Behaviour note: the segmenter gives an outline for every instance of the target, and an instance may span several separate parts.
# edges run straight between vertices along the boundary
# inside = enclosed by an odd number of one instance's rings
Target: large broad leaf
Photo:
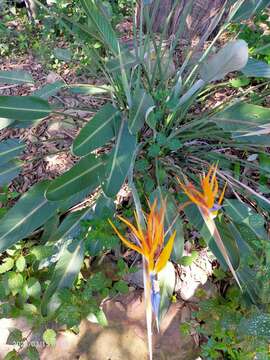
[[[0,71],[0,83],[11,84],[34,83],[32,76],[27,72],[21,70],[17,70],[15,71]]]
[[[12,119],[22,121],[26,121],[40,119],[45,117],[49,115],[52,109],[51,108],[47,101],[44,100],[37,97],[27,96],[0,96],[0,117]]]
[[[258,12],[269,6],[270,2],[269,0],[245,0],[236,13],[232,19],[232,21],[237,22],[248,19],[254,15]],[[236,2],[236,0],[235,0],[231,3]]]
[[[65,249],[61,255],[61,257],[55,267],[50,284],[46,290],[43,297],[41,305],[43,314],[47,314],[47,309],[51,313],[57,310],[60,304],[58,297],[58,291],[64,288],[68,288],[72,286],[74,282],[80,271],[81,267],[83,263],[84,255],[84,240],[82,239],[74,238],[71,242]]]
[[[80,211],[77,211],[70,214],[65,218],[57,230],[50,239],[49,243],[46,245],[53,245],[52,255],[47,258],[42,260],[39,265],[39,269],[49,266],[58,261],[63,253],[67,247],[72,241],[75,238],[80,234],[81,228],[81,221],[85,219],[92,217],[93,212],[93,208],[87,208]]]
[[[85,209],[78,211],[73,212],[66,216],[62,223],[60,225],[56,232],[51,239],[51,242],[54,243],[59,240],[68,241],[69,239],[77,237],[79,235],[81,228],[80,224],[83,219],[88,219],[91,217],[91,213],[93,213],[93,209],[91,208],[85,208]]]
[[[225,110],[214,115],[211,119],[220,127],[224,130],[232,133],[232,135],[237,141],[247,143],[251,143],[269,146],[269,135],[249,135],[249,134],[262,128],[262,126],[269,123],[270,113],[270,109],[255,105],[251,104],[239,103],[230,107]]]
[[[222,220],[220,221],[216,220],[216,225],[222,239],[222,241],[226,249],[234,269],[236,272],[240,265],[240,256],[239,249],[236,242],[234,235],[230,229],[230,228],[226,222]],[[216,245],[216,243],[214,243],[210,245],[211,249],[217,257],[218,259],[223,258],[223,253],[222,255],[219,249]],[[244,256],[246,255],[244,254],[240,254]]]
[[[261,296],[262,290],[260,282],[258,281],[258,277],[255,269],[253,269],[247,266],[241,267],[240,265],[240,267],[237,271],[237,275],[244,286],[243,285],[243,290],[246,296],[247,294],[250,300],[255,304],[258,306],[262,306]]]
[[[90,26],[90,30],[94,29],[93,30],[93,35],[99,38],[116,56],[118,53],[119,43],[115,33],[108,19],[104,10],[97,1],[87,0],[79,0],[86,13],[87,14]]]
[[[1,142],[0,143],[0,165],[1,165],[13,159],[19,155],[25,148],[25,143],[19,140],[15,139],[8,139],[8,140]]]
[[[41,88],[33,92],[31,95],[32,96],[40,98],[44,100],[48,100],[53,95],[57,94],[60,89],[66,86],[66,84],[62,81],[60,80],[50,84],[47,84]],[[18,128],[28,128],[38,124],[41,120],[39,119],[35,119],[33,120],[26,120],[22,122],[18,121],[10,120],[15,123],[13,123],[13,127]]]
[[[75,155],[79,156],[83,156],[87,154],[97,148],[105,144],[115,136],[117,124],[121,121],[120,116],[120,112],[115,107],[110,104],[106,104],[82,129],[78,135],[75,139],[73,143],[72,150]]]
[[[236,272],[238,277],[243,285],[244,289],[253,303],[259,303],[260,289],[260,284],[256,276],[256,271],[250,267],[250,263],[254,264],[260,261],[252,248],[249,244],[249,240],[247,236],[246,237],[246,232],[242,232],[242,225],[239,230],[239,224],[237,228],[237,226],[231,222],[231,223],[227,224],[228,228],[236,242],[239,250],[240,256],[240,264]]]
[[[147,112],[150,108],[154,106],[154,102],[151,96],[152,95],[147,94],[144,89],[137,89],[134,94],[132,98],[132,106],[130,112],[129,125],[129,129],[132,134],[136,134],[143,126],[145,121],[145,119]]]
[[[61,201],[59,205],[59,211],[61,212],[65,212],[71,208],[72,207],[80,203],[90,194],[92,190],[92,186],[91,185],[80,191],[75,194],[70,195],[69,197],[64,200]]]
[[[0,221],[0,252],[3,252],[20,240],[28,236],[36,229],[43,225],[53,214],[57,209],[57,203],[48,202],[48,200],[44,198],[44,193],[50,183],[48,181],[44,181],[35,185],[25,194],[21,197],[14,207],[13,206]]]
[[[210,233],[196,205],[190,205],[185,208],[184,211],[189,221],[199,232],[211,250],[217,258],[221,264],[223,268],[227,269],[227,264],[219,248]],[[235,242],[230,233],[226,227],[224,223],[219,224],[216,222],[219,231],[224,231],[224,234],[220,233],[223,243],[226,249],[229,256],[231,262],[235,270],[239,265],[239,258],[238,249]],[[224,227],[224,229],[221,228]]]
[[[12,160],[4,164],[0,167],[0,186],[6,185],[10,183],[20,172],[22,168],[23,163],[20,161],[16,160]]]
[[[46,198],[53,201],[62,200],[67,198],[73,194],[75,194],[86,188],[91,187],[93,191],[101,182],[104,176],[104,165],[101,159],[97,158],[93,155],[90,154],[82,159],[68,171],[61,176],[57,178],[51,183],[46,192]]]
[[[115,74],[120,72],[122,67],[126,71],[137,65],[140,61],[136,58],[135,54],[125,47],[124,46],[120,46],[121,56],[121,64],[120,61],[119,56],[112,58],[107,61],[106,66],[110,73],[115,73]]]
[[[81,84],[71,84],[73,85],[69,85],[68,88],[71,92],[76,94],[93,95],[97,95],[104,94],[108,93],[113,92],[113,88],[111,86],[107,85],[101,85]]]
[[[245,76],[250,77],[257,77],[270,78],[270,66],[266,63],[265,62],[250,58],[249,59],[247,64],[241,71]]]
[[[60,80],[53,83],[47,84],[41,88],[37,90],[32,93],[32,96],[34,96],[47,100],[52,96],[58,93],[58,91],[62,88],[66,86],[64,82]]]
[[[130,134],[128,128],[126,121],[122,120],[118,135],[116,139],[116,143],[108,162],[106,169],[106,173],[107,179],[103,185],[103,189],[105,193],[108,197],[113,197],[117,194],[125,180],[127,175],[133,159],[136,146],[136,137]]]
[[[15,120],[6,118],[2,118],[1,116],[0,121],[0,130],[1,130],[9,126],[15,122]]]
[[[202,65],[200,72],[201,79],[205,82],[209,82],[223,79],[228,73],[239,70],[246,66],[248,59],[248,47],[247,43],[243,40],[235,40],[229,42],[215,54],[208,58]]]
[[[267,239],[267,233],[265,229],[265,222],[264,217],[252,210],[249,206],[242,202],[236,199],[232,199],[230,200],[226,199],[224,203],[224,209],[233,221],[237,224],[245,225],[250,228],[251,231],[260,239]]]

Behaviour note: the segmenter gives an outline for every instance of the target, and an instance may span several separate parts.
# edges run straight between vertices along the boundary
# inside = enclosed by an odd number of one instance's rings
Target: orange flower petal
[[[144,253],[142,249],[138,246],[134,244],[125,238],[118,230],[112,222],[108,219],[109,222],[112,227],[118,236],[127,247],[131,248],[131,249],[136,251],[142,255],[144,255]]]
[[[154,271],[157,273],[161,271],[166,265],[170,257],[172,251],[175,238],[176,234],[176,231],[174,231],[174,232],[169,239],[167,243],[161,253],[155,265]]]
[[[225,193],[227,187],[227,183],[225,183],[224,187],[219,199],[218,204],[221,205],[223,201]]]
[[[117,215],[117,218],[127,225],[138,240],[141,241],[142,239],[141,240],[141,235],[132,223],[131,223],[126,219],[121,216]]]

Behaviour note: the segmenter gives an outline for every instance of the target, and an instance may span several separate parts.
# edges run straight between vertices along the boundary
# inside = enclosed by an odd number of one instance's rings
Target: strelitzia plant
[[[195,187],[193,183],[189,182],[184,183],[177,179],[184,193],[188,196],[189,200],[184,206],[194,203],[198,208],[207,227],[210,233],[214,239],[226,262],[233,275],[239,286],[241,289],[241,285],[239,281],[221,237],[217,228],[214,220],[218,213],[222,205],[224,197],[227,184],[224,185],[223,189],[218,198],[219,188],[219,184],[216,176],[217,170],[217,165],[212,165],[206,175],[204,173],[200,178],[200,183],[201,189],[199,190]]]
[[[150,359],[152,359],[152,313],[154,313],[158,330],[159,330],[159,316],[160,294],[158,283],[158,273],[166,266],[171,254],[176,234],[176,231],[173,232],[165,245],[165,239],[166,235],[164,227],[164,221],[166,210],[166,205],[164,201],[159,210],[157,200],[156,198],[152,205],[149,204],[150,212],[144,215],[146,225],[143,230],[142,226],[139,221],[139,215],[136,211],[134,214],[136,222],[135,226],[129,221],[121,216],[117,216],[117,218],[129,227],[134,243],[121,234],[114,224],[109,219],[109,222],[118,236],[126,246],[142,255],[143,259],[144,285],[146,315],[148,339],[149,355]]]

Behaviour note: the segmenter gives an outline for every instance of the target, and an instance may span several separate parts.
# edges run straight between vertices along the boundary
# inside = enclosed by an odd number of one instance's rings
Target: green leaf
[[[0,186],[6,185],[10,183],[13,179],[17,177],[20,172],[22,168],[23,163],[20,161],[16,160],[12,160],[4,164],[0,167]]]
[[[265,314],[259,313],[258,314],[254,314],[251,318],[246,319],[242,319],[239,325],[238,330],[241,335],[249,336],[262,337],[266,337],[268,340],[270,337],[270,315],[266,313]]]
[[[59,205],[59,211],[63,213],[70,209],[72,207],[80,203],[85,200],[86,197],[90,194],[92,190],[92,186],[91,185],[86,188],[82,190],[75,194],[73,194],[66,199],[61,201],[61,202]]]
[[[25,257],[21,255],[16,261],[16,267],[19,272],[23,272],[26,266],[26,262]]]
[[[43,181],[33,186],[26,194],[25,194],[20,198],[14,207],[12,207],[0,221],[0,253],[6,250],[18,241],[28,236],[36,229],[42,225],[48,220],[57,209],[57,203],[48,202],[44,197],[44,193],[48,186],[49,182],[47,181]]]
[[[61,48],[54,48],[53,52],[55,57],[61,61],[70,62],[72,57],[71,51],[69,49]]]
[[[103,84],[105,85],[101,85],[81,84],[72,84],[74,85],[69,85],[68,88],[73,93],[77,94],[92,95],[96,95],[109,93],[113,91],[113,88],[110,86]]]
[[[100,109],[97,113],[82,129],[78,135],[75,139],[72,146],[72,151],[75,155],[79,156],[83,156],[87,154],[97,148],[102,146],[115,137],[117,127],[117,123],[120,123],[120,112],[115,107],[110,104],[106,104],[105,106]]]
[[[10,290],[13,295],[13,296],[20,292],[20,291],[23,286],[23,281],[24,283],[23,277],[20,273],[10,272],[8,274],[8,286]]]
[[[36,318],[40,315],[39,309],[34,304],[28,303],[24,303],[23,306],[23,308],[20,314],[20,315],[24,316],[30,320],[31,321]]]
[[[30,73],[20,70],[16,70],[12,71],[0,71],[0,83],[9,84],[17,84],[30,83],[34,83],[33,79]]]
[[[251,58],[250,57],[247,64],[241,71],[245,76],[250,77],[255,77],[270,78],[270,65],[264,62],[265,61],[261,61]]]
[[[28,279],[26,285],[26,291],[28,296],[36,299],[40,299],[41,290],[41,286],[39,281],[36,278],[32,277]]]
[[[73,328],[75,326],[79,326],[81,319],[80,310],[78,306],[74,305],[72,305],[64,304],[63,306],[62,304],[57,315],[57,323],[58,321],[61,325],[64,324],[69,328]]]
[[[269,0],[245,0],[240,7],[232,19],[232,21],[236,22],[240,22],[240,21],[249,19],[251,17],[268,6],[270,2]]]
[[[176,151],[180,149],[182,146],[183,148],[183,145],[179,139],[171,139],[168,145],[167,145],[170,150],[172,151]]]
[[[59,214],[56,214],[53,216],[48,220],[44,223],[42,236],[40,238],[40,243],[43,244],[47,243],[51,238],[53,238],[58,226],[60,221],[59,216]],[[61,213],[61,210],[60,211]]]
[[[259,162],[260,170],[263,174],[264,173],[270,174],[270,155],[267,153],[260,153],[259,156]]]
[[[80,2],[86,13],[87,14],[90,25],[94,31],[93,32],[94,37],[98,37],[114,54],[114,55],[118,55],[118,51],[119,43],[115,33],[109,21],[108,20],[106,15],[99,6],[96,1],[80,0]]]
[[[88,314],[87,319],[89,321],[93,323],[96,323],[104,327],[109,325],[105,314],[102,309],[100,309],[96,311],[96,312]]]
[[[159,274],[158,272],[158,280],[160,289],[160,293],[161,299],[160,298],[159,317],[159,321],[161,321],[166,314],[169,308],[174,290],[176,278],[175,274],[175,270],[173,264],[169,261]]]
[[[38,350],[34,347],[32,346],[30,346],[26,349],[25,354],[28,360],[38,360],[40,359]]]
[[[127,294],[129,292],[129,288],[126,282],[122,280],[115,282],[113,287],[114,287],[115,290],[122,294]]]
[[[88,281],[88,285],[90,289],[94,291],[101,292],[104,288],[109,287],[110,287],[112,283],[111,279],[107,278],[102,272],[97,272],[99,273],[94,273]]]
[[[156,143],[152,144],[149,148],[149,152],[148,153],[150,157],[157,157],[159,154],[161,150],[160,146],[157,144]]]
[[[33,255],[35,258],[35,260],[40,261],[45,258],[50,256],[54,253],[53,252],[52,246],[40,245],[33,247],[30,252],[30,255]]]
[[[255,144],[259,144],[267,146],[269,145],[269,135],[261,136],[246,136],[251,132],[255,130],[261,129],[261,126],[269,123],[270,109],[263,107],[251,104],[242,103],[238,103],[228,108],[223,111],[218,113],[211,118],[217,125],[224,130],[232,133],[233,138],[240,142],[251,143]]]
[[[48,102],[44,100],[37,97],[29,96],[0,96],[0,117],[21,121],[37,120],[46,117],[51,113],[52,109],[48,103]]]
[[[132,162],[134,154],[136,147],[136,138],[129,133],[128,127],[126,121],[122,120],[122,122],[116,141],[115,147],[112,152],[110,156],[106,170],[107,179],[103,185],[103,190],[108,197],[113,197],[117,194],[125,180]]]
[[[15,350],[11,350],[13,351],[8,352],[3,359],[4,360],[22,360],[22,358]]]
[[[62,223],[60,225],[55,234],[53,239],[54,241],[66,239],[67,240],[71,238],[77,237],[80,234],[81,230],[81,224],[82,220],[88,219],[92,217],[91,215],[93,212],[92,206],[79,211],[73,212],[66,216]]]
[[[217,53],[208,58],[202,65],[200,70],[200,74],[201,78],[205,83],[223,79],[227,74],[231,72],[240,70],[246,66],[248,59],[248,47],[247,43],[243,40],[234,40],[226,43],[226,45],[220,49]]]
[[[52,329],[47,329],[43,334],[43,339],[48,346],[55,346],[56,344],[56,334],[54,330]]]
[[[91,186],[93,190],[99,185],[104,175],[104,166],[102,160],[98,158],[91,154],[89,154],[83,158],[68,171],[54,180],[49,186],[47,191],[46,191],[45,195],[48,200],[54,201],[66,199],[70,196],[79,192],[85,188]]]
[[[229,200],[227,198],[224,203],[224,209],[233,221],[234,223],[248,226],[253,233],[260,239],[268,239],[267,233],[265,229],[265,221],[263,217],[252,210],[249,206],[244,203],[238,200],[234,199]]]
[[[129,70],[137,64],[140,62],[136,59],[136,58],[133,53],[132,53],[127,49],[123,46],[120,45],[120,50],[122,58],[120,63],[120,61],[119,56],[110,59],[106,62],[106,66],[108,70],[110,73],[119,74],[121,73],[121,69],[127,71]]]
[[[1,265],[0,266],[0,274],[6,273],[7,272],[13,268],[14,264],[14,260],[12,258],[8,257],[9,258],[4,258]]]
[[[0,165],[1,165],[8,162],[8,161],[12,160],[19,155],[20,155],[25,148],[26,144],[17,139],[8,139],[8,140],[1,142],[0,143]]]
[[[61,257],[55,267],[50,284],[44,293],[41,306],[42,306],[42,313],[46,314],[48,309],[50,313],[54,313],[60,305],[57,292],[61,289],[68,288],[72,286],[74,281],[78,275],[82,266],[84,257],[84,240],[77,239],[75,238],[65,249],[62,254]]]
[[[23,341],[22,334],[21,330],[15,328],[11,332],[10,330],[9,335],[6,342],[7,345],[15,345],[19,346],[21,345]]]
[[[240,263],[240,254],[239,250],[238,245],[235,238],[235,233],[232,232],[228,224],[223,219],[220,221],[216,220],[215,222],[223,243],[225,247],[233,267],[236,271],[239,267]],[[223,255],[220,250],[216,244],[216,242],[210,243],[210,247],[213,252],[218,259],[223,264],[224,259]],[[224,269],[227,269],[227,264],[226,267],[223,266]]]
[[[250,79],[246,78],[248,77],[238,77],[234,79],[231,79],[229,82],[232,87],[237,88],[243,87],[249,85],[250,83]]]
[[[192,264],[198,257],[198,252],[196,251],[192,251],[191,255],[187,256],[183,256],[181,260],[181,264],[184,266],[188,266],[192,265]]]
[[[4,118],[0,117],[0,130],[4,129],[5,128],[10,126],[10,125],[15,123],[15,120],[11,119]]]
[[[102,309],[100,309],[95,313],[98,323],[100,324],[98,325],[104,326],[104,327],[108,325],[108,322],[105,314]]]
[[[52,96],[57,94],[60,89],[66,86],[66,85],[63,81],[59,80],[60,81],[55,81],[57,82],[47,84],[41,88],[35,91],[30,95],[37,97],[38,97],[42,99],[47,100]]]
[[[132,106],[130,110],[130,115],[128,123],[131,134],[136,134],[143,126],[145,121],[146,115],[148,110],[154,106],[154,102],[152,97],[150,96],[152,95],[147,94],[144,89],[137,89],[133,95],[132,100]]]
[[[43,258],[39,265],[39,269],[50,266],[52,264],[58,261],[62,254],[65,250],[68,245],[72,240],[80,235],[82,228],[81,224],[82,220],[88,219],[92,217],[93,211],[91,207],[79,211],[73,212],[66,216],[62,223],[60,224],[59,228],[55,232],[53,238],[53,244],[52,251],[47,258],[47,256]]]
[[[215,241],[211,235],[198,209],[196,205],[190,205],[185,208],[184,211],[189,221],[196,229],[201,235],[221,264],[224,269],[227,269],[227,265],[225,260]],[[224,223],[219,224],[216,220],[216,224],[219,231],[221,230],[225,233],[220,233],[223,243],[226,249],[232,264],[235,269],[239,266],[239,258],[238,249],[234,240],[232,236]]]

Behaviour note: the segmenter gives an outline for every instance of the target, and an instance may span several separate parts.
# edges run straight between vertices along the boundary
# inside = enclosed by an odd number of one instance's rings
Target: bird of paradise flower
[[[138,220],[139,216],[135,211],[135,216],[136,226],[121,216],[116,217],[126,225],[127,225],[135,239],[136,243],[130,241],[120,233],[114,224],[109,219],[109,222],[118,236],[126,246],[134,250],[143,256],[144,285],[144,289],[146,310],[146,317],[148,338],[149,358],[152,360],[152,314],[153,312],[156,319],[157,327],[159,327],[158,323],[160,300],[160,293],[157,278],[158,274],[166,265],[170,257],[173,247],[174,240],[176,235],[176,231],[173,232],[166,244],[164,242],[166,234],[164,228],[164,220],[166,209],[164,201],[159,210],[157,200],[156,198],[152,205],[149,204],[150,211],[149,214],[145,214],[146,226],[144,230]]]
[[[225,193],[226,187],[226,183],[218,199],[219,187],[218,181],[216,176],[217,170],[217,165],[212,165],[206,175],[204,174],[200,177],[200,181],[201,191],[196,188],[191,182],[183,183],[178,179],[179,184],[184,192],[188,197],[190,201],[184,205],[186,206],[190,203],[194,203],[198,208],[207,227],[210,233],[214,239],[226,262],[236,281],[241,289],[241,285],[234,269],[227,251],[224,245],[220,234],[217,228],[214,220],[218,213],[222,205]]]

